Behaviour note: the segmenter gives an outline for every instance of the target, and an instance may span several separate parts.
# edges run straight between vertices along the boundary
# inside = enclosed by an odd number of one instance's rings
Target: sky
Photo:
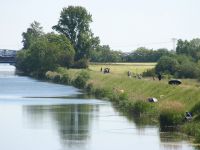
[[[173,49],[173,45],[172,38],[187,40],[190,40],[194,38],[200,38],[200,0],[0,0],[1,3],[0,8],[0,49],[11,49],[18,50],[22,48],[22,38],[21,34],[26,31],[26,30],[34,20],[40,22],[43,27],[45,32],[52,32],[52,25],[56,25],[59,19],[62,8],[67,7],[70,5],[77,6],[82,6],[86,8],[91,15],[92,13],[93,22],[91,28],[95,36],[99,36],[102,45],[109,45],[112,49],[127,52],[132,51],[141,46],[154,49],[163,48]]]

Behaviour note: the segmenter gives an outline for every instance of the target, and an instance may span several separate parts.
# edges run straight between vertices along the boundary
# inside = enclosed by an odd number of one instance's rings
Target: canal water
[[[129,119],[114,108],[110,102],[96,99],[81,98],[81,91],[73,87],[39,81],[28,77],[14,75],[15,67],[5,64],[0,64],[0,150],[128,150],[132,149],[141,150],[194,150],[198,149],[182,136],[160,132],[158,125],[144,124],[133,119]]]

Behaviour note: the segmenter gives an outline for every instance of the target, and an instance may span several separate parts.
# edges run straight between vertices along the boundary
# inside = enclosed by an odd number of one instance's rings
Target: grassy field
[[[127,74],[128,71],[131,71],[133,73],[140,74],[148,69],[154,68],[156,64],[157,63],[106,63],[108,64],[104,63],[94,63],[89,66],[90,71],[91,70],[94,71],[99,72],[102,67],[102,69],[106,68],[110,68],[111,74],[118,74],[122,75],[123,74]]]
[[[180,86],[174,86],[168,85],[168,80],[162,80],[161,82],[157,80],[153,80],[152,78],[148,78],[138,79],[134,77],[130,78],[127,75],[127,71],[131,71],[134,73],[142,73],[142,72],[152,68],[155,66],[155,63],[129,63],[127,64],[91,64],[88,71],[91,77],[89,83],[93,84],[94,88],[101,88],[106,90],[111,91],[115,88],[124,90],[124,91],[128,96],[129,100],[134,102],[139,100],[142,101],[146,101],[150,97],[156,97],[159,101],[158,106],[160,110],[169,107],[176,109],[176,106],[181,107],[186,111],[190,110],[197,102],[200,102],[200,85],[197,81],[189,79],[182,80],[183,84]],[[67,69],[61,69],[63,74],[65,71],[70,74],[74,79],[81,70],[75,69],[65,70]],[[103,74],[100,70],[101,66],[102,68],[109,67],[112,73],[109,74]]]

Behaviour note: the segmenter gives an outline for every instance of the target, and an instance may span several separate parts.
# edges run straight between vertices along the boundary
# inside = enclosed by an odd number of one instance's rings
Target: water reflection
[[[8,64],[4,63],[6,64],[1,64],[0,62],[0,76],[3,77],[1,76],[8,77],[15,75],[15,70],[16,70],[15,66]]]
[[[47,118],[48,115],[52,119],[47,123],[51,124],[54,124],[55,128],[56,128],[60,138],[63,145],[71,146],[79,144],[84,145],[90,137],[91,125],[91,118],[96,112],[93,110],[98,111],[98,105],[57,105],[53,106],[23,106],[23,110],[25,118],[29,120],[28,121],[31,125],[35,123],[37,127],[42,121],[44,124],[44,118]]]

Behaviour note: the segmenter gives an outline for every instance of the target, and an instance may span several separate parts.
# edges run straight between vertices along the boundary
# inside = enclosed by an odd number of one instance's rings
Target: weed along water
[[[177,133],[170,133],[160,132],[158,125],[135,119],[131,117],[127,117],[120,113],[110,102],[91,98],[84,98],[79,90],[73,87],[39,81],[35,80],[31,78],[14,75],[14,67],[9,65],[0,65],[0,146],[0,150],[66,150],[64,149],[73,150],[108,150],[106,149],[121,150],[137,149],[144,150],[195,150],[199,147],[190,143],[189,139]]]

